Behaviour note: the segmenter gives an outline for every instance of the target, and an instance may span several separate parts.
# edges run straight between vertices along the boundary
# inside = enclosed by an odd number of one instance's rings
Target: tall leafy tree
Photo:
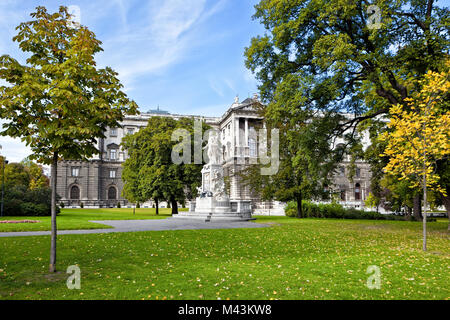
[[[319,142],[334,137],[343,137],[348,150],[358,150],[353,147],[361,141],[358,137],[358,126],[364,123],[377,124],[382,116],[387,116],[391,107],[400,104],[408,108],[407,97],[419,88],[407,87],[411,79],[421,79],[429,69],[437,71],[441,69],[448,54],[449,42],[449,9],[437,6],[435,0],[406,1],[388,0],[375,2],[381,14],[381,21],[374,27],[373,14],[366,1],[320,0],[262,0],[255,6],[256,12],[253,18],[260,21],[266,29],[266,34],[252,38],[250,47],[245,50],[246,66],[255,73],[263,101],[267,104],[264,116],[277,127],[284,127],[288,130],[295,130],[320,116],[328,126],[324,137],[317,137]],[[291,146],[298,155],[301,151],[294,142]],[[324,153],[322,158],[333,158]],[[320,121],[314,123],[321,127]],[[299,171],[301,167],[291,169]]]
[[[45,175],[41,166],[34,162],[28,159],[24,159],[21,163],[9,163],[5,165],[5,182],[6,188],[17,186],[22,186],[30,190],[34,190],[47,188],[49,185],[49,179]],[[0,156],[0,168],[3,168],[3,164],[4,158]],[[0,170],[0,183],[2,180],[3,170]]]
[[[152,117],[148,122],[147,126],[133,135],[129,135],[123,139],[123,145],[129,156],[123,165],[124,195],[127,199],[142,202],[154,199],[157,209],[159,201],[166,200],[171,204],[172,214],[178,213],[178,203],[183,203],[187,199],[194,199],[197,193],[197,189],[201,184],[201,173],[202,165],[194,163],[194,156],[192,152],[194,144],[194,120],[185,118],[178,120],[165,117]],[[175,164],[172,159],[172,150],[180,143],[172,140],[172,135],[176,129],[185,129],[190,140],[189,145],[191,149],[191,163]],[[202,133],[208,128],[205,124],[202,124]]]
[[[0,56],[0,78],[6,80],[10,85],[0,87],[0,102],[2,106],[0,117],[7,120],[3,127],[2,135],[21,138],[31,149],[33,153],[32,158],[42,163],[51,165],[52,211],[52,220],[50,266],[50,272],[55,272],[56,256],[56,188],[57,164],[59,159],[86,159],[99,152],[96,148],[97,138],[103,138],[107,127],[118,127],[125,113],[137,113],[137,105],[129,100],[124,92],[116,73],[110,68],[97,68],[94,55],[102,50],[101,43],[87,27],[79,26],[75,28],[67,8],[61,6],[58,12],[50,13],[43,7],[37,7],[35,12],[31,14],[32,20],[21,24],[17,27],[18,33],[12,40],[18,43],[21,50],[29,54],[25,64],[7,55]]]
[[[315,118],[311,116],[308,122],[298,123],[287,123],[283,124],[274,122],[271,118],[267,123],[279,129],[279,169],[271,175],[261,175],[261,168],[266,166],[261,164],[250,166],[240,174],[244,183],[250,186],[254,193],[259,195],[266,200],[293,201],[297,202],[297,218],[303,218],[302,205],[302,199],[322,199],[330,195],[326,189],[332,185],[332,173],[343,156],[342,147],[334,148],[332,139],[327,136],[327,124],[320,118]]]

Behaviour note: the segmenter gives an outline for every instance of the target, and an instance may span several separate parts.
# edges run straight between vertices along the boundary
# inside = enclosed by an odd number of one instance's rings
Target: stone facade
[[[227,190],[232,204],[241,201],[251,201],[253,214],[284,215],[284,204],[276,201],[262,201],[245,186],[241,182],[238,173],[248,165],[257,161],[258,151],[261,146],[258,141],[257,130],[264,127],[264,120],[257,112],[259,104],[257,96],[241,101],[236,100],[222,117],[206,117],[170,114],[159,110],[155,110],[135,116],[127,116],[124,120],[121,128],[109,128],[106,133],[106,138],[99,141],[97,147],[101,152],[98,156],[86,162],[74,161],[62,161],[58,164],[57,191],[63,203],[69,207],[79,207],[82,203],[84,207],[116,207],[119,202],[122,207],[129,207],[133,205],[122,197],[123,182],[121,178],[122,172],[121,164],[127,159],[126,151],[121,148],[121,140],[125,135],[135,133],[141,128],[146,126],[150,117],[159,116],[171,117],[177,119],[184,117],[190,117],[204,121],[212,127],[220,131],[220,140],[223,150],[223,168],[229,190]],[[344,161],[335,176],[335,184],[330,188],[342,204],[349,207],[363,208],[365,200],[369,193],[370,173],[368,165],[362,162],[357,163],[357,172],[352,182],[347,178],[349,161]],[[142,205],[149,208],[154,204],[150,202]],[[167,203],[160,203],[160,207],[166,207]]]

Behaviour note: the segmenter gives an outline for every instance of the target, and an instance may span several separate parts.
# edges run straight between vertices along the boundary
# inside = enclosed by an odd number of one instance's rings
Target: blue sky
[[[42,5],[52,12],[57,10],[60,5],[73,6],[80,9],[80,22],[96,33],[98,39],[102,41],[104,52],[96,56],[99,67],[109,66],[117,71],[129,97],[137,102],[142,112],[158,107],[173,113],[221,116],[231,104],[237,94],[243,100],[257,91],[256,82],[252,74],[245,68],[243,55],[245,46],[249,46],[252,37],[264,33],[263,27],[251,18],[257,0],[110,0],[69,1],[0,0],[0,54],[9,54],[24,63],[26,56],[19,51],[17,44],[11,40],[16,33],[15,28],[19,23],[31,19],[29,15],[37,6]],[[12,161],[20,161],[31,153],[20,141],[0,136],[0,143],[3,147],[0,153]]]

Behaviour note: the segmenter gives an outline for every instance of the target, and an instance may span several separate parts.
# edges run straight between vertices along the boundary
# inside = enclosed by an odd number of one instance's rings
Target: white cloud
[[[0,154],[7,157],[5,158],[10,162],[19,162],[27,157],[32,154],[31,150],[19,139],[13,139],[9,137],[0,137],[0,144],[2,147]]]
[[[146,13],[144,18],[125,23],[118,33],[104,41],[105,52],[98,56],[100,65],[109,65],[118,72],[121,80],[127,89],[131,90],[139,77],[151,74],[157,74],[163,71],[168,67],[177,63],[186,57],[189,50],[206,40],[195,32],[198,25],[219,11],[226,1],[222,0],[210,9],[206,9],[206,0],[169,0],[162,2],[149,2],[147,6],[140,4],[140,9]],[[126,21],[126,9],[121,0],[116,1],[122,4],[118,7],[125,16],[121,21]]]

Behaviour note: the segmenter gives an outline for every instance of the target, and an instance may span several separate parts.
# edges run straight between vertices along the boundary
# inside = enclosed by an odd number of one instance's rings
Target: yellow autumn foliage
[[[421,186],[424,174],[426,174],[427,187],[445,195],[445,191],[439,183],[441,178],[435,171],[436,161],[450,156],[450,111],[448,99],[443,98],[448,94],[450,87],[449,76],[450,60],[448,60],[444,71],[440,73],[429,71],[419,83],[421,90],[406,99],[406,105],[396,105],[391,108],[390,113],[389,131],[380,136],[379,140],[387,142],[387,146],[382,156],[389,156],[389,162],[384,169],[386,173],[397,176],[410,182],[410,188],[416,188]]]

